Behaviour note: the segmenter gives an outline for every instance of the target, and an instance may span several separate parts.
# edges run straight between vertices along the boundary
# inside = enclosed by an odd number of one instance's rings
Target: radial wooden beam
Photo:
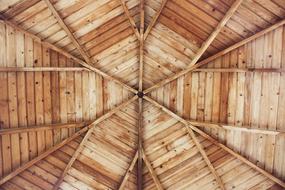
[[[143,188],[143,167],[143,138],[142,132],[143,120],[143,99],[141,98],[139,98],[139,113],[138,118],[139,116],[138,123],[138,156],[137,173],[137,182],[138,190],[142,190]]]
[[[138,29],[134,20],[130,13],[125,1],[126,0],[120,0],[121,2],[121,4],[124,10],[124,12],[129,21],[131,27],[138,40],[140,40],[140,35]]]
[[[81,152],[83,150],[84,146],[94,130],[94,128],[90,128],[86,134],[85,135],[81,142],[74,153],[73,154],[70,160],[66,166],[64,170],[57,181],[54,187],[53,186],[53,190],[57,190],[64,179],[64,178],[69,170],[72,166],[75,161]]]
[[[91,71],[91,70],[84,67],[0,67],[0,72],[50,72],[72,72],[79,71],[77,72],[84,71]]]
[[[285,18],[277,23],[243,40],[213,55],[208,58],[201,61],[196,64],[181,71],[161,81],[149,88],[143,91],[146,94],[165,85],[166,84],[186,74],[200,67],[209,63],[219,57],[224,55],[237,48],[244,45],[249,42],[258,38],[272,31],[285,24]]]
[[[236,126],[228,124],[219,123],[207,122],[203,122],[191,120],[188,120],[189,124],[193,125],[200,128],[201,127],[212,128],[228,130],[236,131],[240,131],[244,132],[262,134],[273,135],[277,135],[281,133],[285,133],[285,131],[283,131],[267,129],[252,128],[249,126]]]
[[[155,184],[157,188],[157,189],[162,190],[164,189],[161,184],[153,168],[152,167],[151,163],[150,162],[144,152],[145,151],[142,151],[143,155],[143,159],[145,163],[147,168],[148,168],[150,174],[153,179]]]
[[[278,184],[284,188],[285,188],[285,182],[272,175],[272,174],[257,166],[241,155],[237,153],[223,144],[219,142],[215,139],[198,128],[188,123],[188,121],[179,116],[164,106],[160,104],[154,100],[147,96],[144,96],[144,99],[148,101],[162,110],[171,116],[187,126],[189,126],[191,129],[205,138],[215,145],[218,146],[224,150],[229,153],[233,156],[249,166],[262,174],[271,180]]]
[[[243,1],[244,0],[235,0],[235,1],[232,5],[230,9],[228,10],[226,14],[216,27],[215,29],[208,38],[202,45],[200,49],[198,51],[195,56],[191,61],[191,63],[187,66],[190,67],[194,65],[195,65],[200,58],[208,48],[218,35],[222,29],[230,19],[236,11]]]
[[[38,131],[50,130],[54,130],[66,128],[81,128],[89,124],[91,122],[81,122],[79,123],[75,123],[57,124],[43,125],[37,126],[21,127],[17,128],[13,128],[1,129],[0,131],[0,135],[5,135],[19,133],[33,132]]]
[[[275,73],[280,73],[285,72],[285,69],[283,68],[201,68],[191,71],[194,72],[212,72],[229,73],[241,73],[254,72],[258,72]]]
[[[210,161],[204,149],[201,144],[198,140],[196,136],[192,130],[192,129],[189,128],[188,125],[185,125],[186,128],[188,133],[192,139],[193,139],[194,143],[198,149],[207,165],[210,170],[214,176],[217,182],[221,188],[223,190],[225,190],[226,189],[220,177]]]
[[[144,20],[145,22],[144,15],[145,17],[144,10],[144,0],[141,0],[140,3],[140,36],[139,40],[140,42],[139,59],[139,91],[142,92],[143,88],[143,70],[144,46],[144,24],[145,26]]]
[[[144,36],[144,40],[146,40],[150,32],[156,23],[164,8],[167,2],[167,0],[163,0],[159,10],[157,11],[154,17],[148,26],[148,27],[145,32]]]
[[[65,145],[69,142],[73,140],[82,134],[86,132],[91,128],[97,124],[108,118],[118,111],[137,99],[138,97],[136,94],[135,96],[119,105],[100,117],[98,118],[86,127],[85,127],[73,134],[73,135],[62,141],[58,144],[52,147],[46,151],[21,166],[13,171],[9,174],[4,177],[0,180],[0,185],[1,185],[17,175],[33,165],[39,161],[43,159],[52,153]]]
[[[49,8],[56,19],[58,23],[64,30],[67,34],[70,39],[75,46],[77,48],[84,59],[88,64],[92,65],[92,62],[89,55],[85,52],[83,48],[75,37],[74,35],[66,24],[57,11],[50,0],[44,0]]]
[[[119,190],[123,190],[130,175],[134,167],[136,162],[137,162],[138,158],[138,151],[136,151],[135,155],[130,165],[125,174],[121,183],[119,187]]]
[[[10,26],[21,32],[30,37],[34,40],[51,49],[67,57],[68,58],[72,59],[86,68],[93,71],[107,79],[108,79],[124,87],[132,92],[136,94],[138,91],[117,79],[104,72],[99,69],[95,68],[95,67],[90,65],[84,61],[74,56],[62,49],[57,47],[54,45],[48,42],[42,40],[42,39],[35,35],[17,26],[18,25],[10,21],[8,21],[2,18],[2,19],[0,22],[6,23],[5,24]]]

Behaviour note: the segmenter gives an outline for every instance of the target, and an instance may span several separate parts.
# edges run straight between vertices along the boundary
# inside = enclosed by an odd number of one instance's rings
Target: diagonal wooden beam
[[[285,18],[277,23],[243,40],[213,55],[208,58],[201,61],[196,64],[181,71],[163,80],[149,88],[143,91],[146,94],[165,85],[166,84],[186,74],[200,67],[209,63],[219,57],[224,55],[237,48],[244,45],[249,42],[262,36],[272,31],[285,24]]]
[[[200,49],[198,51],[195,56],[191,61],[191,62],[188,67],[195,65],[200,58],[208,48],[218,35],[222,29],[230,19],[236,11],[243,1],[244,0],[236,0],[232,5],[230,9],[228,10],[226,14],[216,27],[215,29],[208,38],[202,45]]]
[[[17,26],[18,25],[10,21],[7,20],[0,15],[2,17],[0,21],[7,25],[8,25],[21,32],[30,37],[34,40],[46,47],[47,47],[67,57],[68,58],[72,59],[86,68],[95,72],[103,77],[120,85],[124,87],[132,92],[136,94],[138,91],[117,79],[95,67],[90,65],[84,61],[74,56],[62,49],[57,47],[54,45],[48,42],[42,40],[42,39],[35,35]]]
[[[251,133],[265,134],[272,135],[277,135],[281,133],[285,133],[285,131],[276,130],[264,129],[256,128],[252,128],[249,126],[236,126],[229,124],[220,123],[210,122],[204,122],[193,120],[188,120],[188,123],[199,128],[203,127],[210,128],[222,129],[226,130],[239,131]]]
[[[237,153],[225,145],[219,142],[215,139],[198,128],[192,125],[186,120],[176,114],[164,106],[160,104],[154,100],[147,96],[144,96],[144,99],[151,103],[165,112],[182,123],[190,127],[191,129],[205,138],[215,145],[218,146],[230,154],[258,172],[262,174],[268,178],[281,186],[285,188],[285,182],[279,179],[270,173],[261,168],[257,166],[253,163],[241,155]]]
[[[201,144],[198,140],[192,129],[189,128],[188,125],[185,125],[186,128],[189,135],[190,135],[199,151],[207,165],[210,170],[214,176],[217,182],[221,188],[223,190],[225,190],[226,189],[220,177],[210,161],[204,149]]]
[[[94,128],[90,128],[86,134],[85,135],[81,142],[72,156],[70,160],[66,166],[64,170],[57,181],[54,187],[53,186],[53,190],[57,190],[64,179],[64,178],[69,170],[72,166],[75,161],[81,152],[83,150],[84,146],[94,130]]]
[[[145,32],[144,36],[144,40],[146,40],[150,32],[156,23],[164,8],[167,2],[167,0],[163,0],[159,10],[157,11],[154,17],[148,26],[148,27]]]
[[[123,190],[130,175],[134,167],[136,162],[137,162],[138,158],[138,151],[136,151],[136,153],[129,167],[126,172],[122,181],[118,190]]]
[[[74,35],[64,21],[59,14],[50,0],[44,0],[48,7],[49,8],[56,19],[58,23],[63,29],[67,34],[69,38],[70,38],[72,42],[79,51],[82,56],[87,63],[91,65],[92,65],[92,62],[89,55],[85,52],[83,48],[75,37]]]
[[[148,168],[150,174],[154,181],[157,188],[157,189],[162,190],[164,189],[161,184],[153,168],[152,167],[151,163],[150,162],[144,152],[145,151],[142,151],[143,159],[145,163],[147,168]]]
[[[129,21],[131,27],[138,40],[140,40],[140,35],[138,29],[134,20],[130,13],[125,1],[126,0],[120,0],[121,2],[121,4],[124,10],[124,12]]]
[[[84,67],[0,67],[0,72],[50,72],[72,72],[79,71],[77,72],[84,71],[91,71],[91,70]]]
[[[192,71],[193,72],[212,72],[229,73],[242,73],[253,72],[276,73],[280,73],[285,72],[285,69],[283,68],[200,68]]]
[[[19,133],[33,132],[37,131],[52,130],[67,128],[81,128],[89,124],[91,122],[81,122],[79,123],[74,123],[58,124],[42,125],[38,126],[34,126],[24,127],[14,128],[0,129],[0,135],[5,135]]]
[[[135,96],[128,100],[124,102],[118,106],[114,108],[105,114],[101,116],[95,120],[90,124],[86,127],[85,127],[73,134],[73,135],[62,141],[58,144],[52,147],[46,151],[21,166],[13,171],[9,174],[4,177],[0,180],[0,185],[1,185],[17,175],[33,165],[39,161],[43,159],[52,153],[65,145],[69,142],[73,140],[82,134],[86,132],[91,128],[104,120],[108,118],[118,111],[137,99],[138,99],[138,96],[136,94]]]

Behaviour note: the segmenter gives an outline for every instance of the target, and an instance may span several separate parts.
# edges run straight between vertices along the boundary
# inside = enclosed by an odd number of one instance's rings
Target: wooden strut
[[[129,167],[126,172],[120,185],[118,190],[123,190],[130,175],[138,159],[138,151],[136,151],[135,155]]]
[[[119,110],[123,108],[127,105],[139,98],[135,95],[135,96],[116,107],[100,117],[93,121],[92,123],[78,131],[71,136],[65,139],[58,144],[52,147],[46,151],[42,153],[33,159],[29,161],[13,171],[9,174],[4,177],[0,180],[0,185],[1,185],[17,175],[22,172],[28,168],[32,166],[39,161],[43,159],[49,155],[54,152],[68,143],[86,132],[91,128],[111,116]]]
[[[191,128],[191,129],[205,138],[215,145],[221,148],[233,156],[258,172],[259,172],[271,180],[278,184],[284,188],[285,188],[285,182],[272,175],[272,174],[257,166],[253,163],[241,155],[237,153],[225,145],[219,142],[215,139],[198,128],[190,124],[189,123],[189,122],[176,114],[164,106],[160,104],[154,100],[147,96],[144,96],[144,99],[151,103],[162,110],[166,113],[181,122],[189,128]]]
[[[124,10],[124,12],[129,21],[131,27],[138,40],[140,40],[140,35],[138,30],[136,26],[136,24],[133,18],[130,13],[126,4],[125,0],[120,0],[121,2],[121,4]]]
[[[138,190],[142,190],[143,188],[143,139],[142,134],[143,116],[143,99],[141,98],[138,99],[139,103],[139,108],[138,131],[138,155],[137,172],[137,182]]]
[[[105,78],[110,80],[124,87],[129,90],[135,94],[138,92],[137,90],[124,83],[117,79],[104,72],[99,69],[95,68],[95,67],[90,65],[84,61],[74,56],[62,49],[57,47],[54,45],[48,42],[42,40],[42,39],[35,35],[17,26],[18,25],[10,21],[6,20],[2,18],[0,21],[1,22],[12,27],[17,30],[22,32],[26,35],[30,37],[37,42],[41,43],[42,45],[47,47],[59,53],[60,53],[68,58],[72,59],[86,68],[100,75]]]
[[[243,40],[211,56],[210,57],[203,60],[194,65],[183,70],[161,81],[145,90],[144,89],[144,94],[146,94],[154,90],[159,88],[168,83],[188,73],[193,71],[193,70],[197,69],[202,66],[207,64],[219,57],[224,55],[237,48],[244,45],[249,42],[262,36],[269,32],[270,32],[285,24],[285,18],[277,23]]]
[[[91,71],[91,70],[84,67],[0,67],[0,72],[50,72],[73,72],[78,71],[76,72],[85,71]]]

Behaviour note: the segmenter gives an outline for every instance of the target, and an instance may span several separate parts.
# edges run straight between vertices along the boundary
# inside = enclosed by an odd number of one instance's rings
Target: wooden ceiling
[[[171,189],[175,190],[190,189],[209,190],[216,189],[261,190],[274,190],[285,189],[285,13],[285,0],[5,0],[1,0],[0,6],[0,190],[41,190],[140,189]]]

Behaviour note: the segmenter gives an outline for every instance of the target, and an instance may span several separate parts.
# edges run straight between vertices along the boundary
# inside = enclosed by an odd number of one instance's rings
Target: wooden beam
[[[139,98],[139,104],[138,127],[138,156],[137,173],[137,182],[138,190],[142,190],[143,188],[143,136],[142,132],[143,120],[143,99],[141,98]]]
[[[167,2],[167,0],[163,0],[159,10],[157,11],[154,17],[148,26],[148,27],[145,32],[144,36],[144,40],[146,40],[150,32],[156,23],[164,8]]]
[[[144,19],[144,0],[141,0],[140,3],[140,40],[139,38],[140,43],[139,58],[139,91],[142,92],[143,88],[143,69],[144,47],[144,24],[145,26]]]
[[[136,94],[134,97],[124,102],[118,106],[114,108],[105,114],[95,120],[90,124],[86,127],[82,128],[82,129],[75,133],[70,137],[62,141],[58,144],[52,147],[46,151],[39,155],[35,158],[29,161],[13,171],[9,174],[1,179],[0,181],[0,185],[1,185],[17,175],[33,165],[39,161],[43,159],[52,153],[76,138],[82,134],[86,132],[91,128],[97,124],[108,118],[118,111],[137,99],[138,98]]]
[[[213,72],[230,73],[241,73],[254,72],[258,72],[275,73],[280,73],[285,72],[285,69],[283,68],[201,68],[191,71],[194,72]]]
[[[140,35],[138,29],[134,20],[130,13],[125,1],[126,0],[120,0],[121,2],[121,4],[124,10],[124,12],[129,21],[131,27],[138,40],[140,40]]]
[[[262,174],[268,178],[281,186],[285,188],[285,182],[272,175],[272,174],[257,166],[244,157],[237,153],[232,150],[225,145],[219,142],[215,139],[198,128],[188,123],[188,121],[179,116],[164,106],[160,104],[154,100],[148,97],[149,96],[144,96],[144,99],[148,101],[162,110],[174,118],[181,122],[187,126],[189,126],[191,129],[205,138],[215,145],[218,146],[229,153],[233,156],[249,166]]]
[[[226,189],[220,177],[212,164],[209,159],[204,149],[201,144],[198,140],[196,136],[192,130],[192,129],[189,128],[188,125],[185,125],[186,128],[188,133],[192,139],[193,139],[194,143],[198,149],[207,165],[210,170],[214,176],[217,182],[218,183],[222,190],[225,190]]]
[[[84,67],[0,67],[0,72],[50,72],[64,72],[87,71],[91,71],[91,70]]]
[[[219,52],[214,55],[213,55],[208,58],[201,61],[196,64],[181,71],[163,80],[149,88],[143,91],[146,94],[165,85],[166,84],[186,74],[204,65],[205,65],[219,57],[224,55],[235,49],[236,49],[241,46],[266,34],[267,33],[272,31],[285,24],[285,19],[284,19],[279,22],[245,39]]]
[[[147,168],[148,168],[150,174],[153,179],[155,184],[157,188],[157,189],[162,190],[164,189],[161,184],[153,168],[152,167],[151,163],[150,162],[144,152],[145,151],[142,151],[143,155],[143,159],[145,163]]]
[[[228,10],[226,14],[216,27],[215,29],[208,38],[202,45],[200,49],[198,51],[195,56],[191,61],[191,63],[187,66],[190,67],[194,65],[195,65],[200,58],[208,48],[214,40],[218,35],[222,29],[230,19],[236,11],[243,1],[244,0],[235,0],[235,1],[232,5],[230,9]]]
[[[201,127],[212,128],[236,131],[240,131],[244,132],[262,134],[273,135],[277,135],[281,133],[285,133],[285,131],[274,130],[266,129],[251,128],[250,126],[236,126],[228,124],[219,123],[205,122],[196,121],[192,120],[188,120],[188,123],[192,125],[200,128]]]
[[[48,7],[49,8],[56,19],[58,23],[63,29],[67,34],[70,39],[75,46],[77,48],[84,59],[88,64],[92,65],[92,62],[89,55],[85,52],[83,48],[75,37],[74,35],[66,24],[57,11],[50,0],[44,0]]]
[[[90,65],[84,61],[74,56],[62,49],[57,47],[54,45],[48,42],[42,40],[42,39],[35,35],[17,26],[18,25],[12,22],[13,21],[8,21],[4,19],[0,21],[7,25],[8,25],[21,32],[30,37],[34,40],[51,49],[67,57],[68,58],[72,59],[75,61],[88,69],[93,71],[107,79],[108,79],[124,87],[132,92],[136,94],[138,91],[117,79],[104,72],[99,69],[95,68],[95,67]]]
[[[83,150],[84,146],[94,130],[94,128],[90,128],[86,134],[85,135],[81,142],[74,153],[73,154],[70,160],[66,166],[64,170],[58,179],[54,187],[53,186],[53,190],[57,190],[64,179],[64,178],[69,170],[72,166],[75,161],[81,152]]]
[[[128,179],[134,167],[136,162],[137,162],[138,158],[138,151],[136,151],[136,153],[130,165],[125,174],[121,183],[119,187],[119,190],[123,190]]]
[[[74,123],[58,124],[43,125],[37,126],[24,127],[14,128],[1,129],[0,131],[0,135],[5,135],[19,133],[33,132],[38,131],[51,130],[55,130],[65,128],[81,128],[89,124],[91,122],[82,122],[78,123]]]

